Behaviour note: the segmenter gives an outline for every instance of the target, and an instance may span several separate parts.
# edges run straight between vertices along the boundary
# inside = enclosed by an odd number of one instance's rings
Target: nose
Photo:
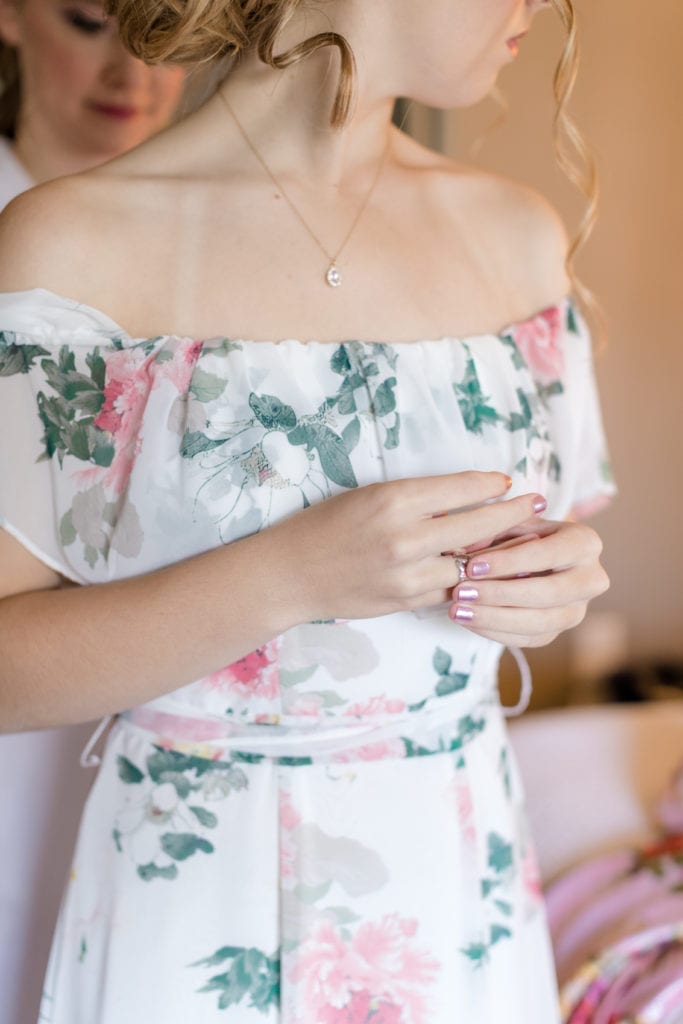
[[[133,90],[145,84],[149,71],[143,62],[136,58],[124,47],[116,33],[112,33],[110,40],[105,62],[102,68],[101,79],[108,88],[115,90],[128,91]]]

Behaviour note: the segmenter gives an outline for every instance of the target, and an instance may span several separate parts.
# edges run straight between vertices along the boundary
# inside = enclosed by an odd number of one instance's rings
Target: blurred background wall
[[[683,662],[683,300],[683,61],[683,5],[680,0],[663,0],[652,6],[640,0],[575,0],[581,28],[583,60],[572,108],[597,157],[603,186],[599,224],[578,264],[582,277],[599,296],[609,321],[609,348],[598,357],[597,369],[614,468],[621,494],[611,508],[593,521],[605,542],[605,560],[613,588],[597,602],[585,625],[543,651],[532,652],[537,706],[558,702],[576,692],[579,673],[585,682],[619,662],[670,658]],[[555,17],[549,12],[536,20],[533,32],[523,41],[519,60],[502,75],[501,87],[511,106],[507,120],[486,141],[476,161],[491,170],[527,181],[545,193],[562,212],[572,230],[581,208],[554,163],[549,135],[554,108],[550,84],[562,37]],[[410,116],[417,135],[430,135],[451,155],[467,160],[471,143],[496,118],[496,108],[489,101],[476,109],[442,116],[415,109]]]

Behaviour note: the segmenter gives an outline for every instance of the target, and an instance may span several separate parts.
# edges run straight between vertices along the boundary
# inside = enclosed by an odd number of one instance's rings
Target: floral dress
[[[86,806],[47,975],[40,1021],[58,1024],[388,1024],[553,1024],[560,1016],[539,880],[516,765],[508,745],[496,684],[501,647],[452,623],[444,607],[365,620],[305,622],[218,671],[116,717]],[[42,289],[0,297],[0,524],[47,564],[83,586],[132,577],[249,535],[338,492],[379,481],[476,469],[508,472],[516,493],[541,491],[554,519],[588,511],[612,493],[586,330],[570,299],[495,334],[404,343],[206,340],[169,336],[135,340],[105,315]],[[241,614],[239,588],[234,581],[233,616]]]

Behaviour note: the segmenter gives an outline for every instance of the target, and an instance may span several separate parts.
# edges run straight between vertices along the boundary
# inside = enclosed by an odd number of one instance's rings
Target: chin
[[[479,103],[488,97],[496,85],[500,72],[498,68],[495,72],[474,74],[470,77],[456,82],[443,82],[439,89],[428,95],[415,96],[416,101],[437,109],[445,110],[471,107]]]

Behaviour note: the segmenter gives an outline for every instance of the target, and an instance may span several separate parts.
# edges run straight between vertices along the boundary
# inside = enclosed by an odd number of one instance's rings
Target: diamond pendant
[[[338,268],[333,261],[328,268],[325,278],[328,285],[333,288],[339,287],[342,283],[342,276]]]

